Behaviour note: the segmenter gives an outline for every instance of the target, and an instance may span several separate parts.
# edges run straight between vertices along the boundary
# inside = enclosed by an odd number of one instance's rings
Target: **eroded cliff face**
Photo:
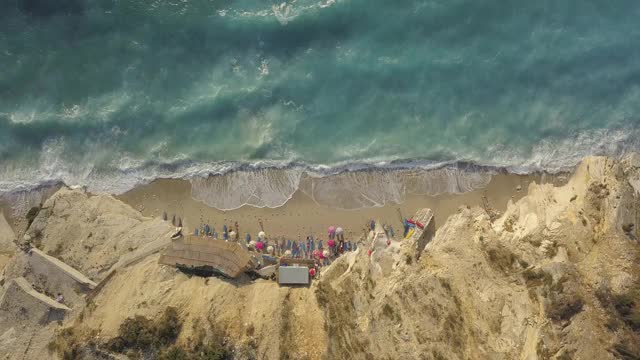
[[[236,358],[283,359],[630,359],[640,353],[640,246],[638,239],[640,172],[640,157],[631,156],[619,161],[602,158],[586,158],[565,186],[530,185],[527,196],[509,205],[507,211],[493,222],[483,209],[462,207],[442,225],[426,248],[416,255],[415,245],[396,240],[388,244],[381,230],[362,240],[357,252],[346,254],[333,263],[310,288],[279,287],[274,282],[191,277],[157,263],[158,257],[153,251],[166,237],[169,226],[157,220],[146,219],[111,197],[92,198],[75,191],[64,190],[49,200],[28,233],[38,238],[43,248],[54,252],[98,283],[109,271],[116,270],[90,294],[89,307],[74,311],[62,326],[73,326],[97,344],[115,336],[124,319],[139,314],[153,319],[169,306],[175,307],[184,323],[177,343],[189,343],[199,331],[213,332],[221,329],[236,350]],[[16,335],[8,329],[0,329],[0,340]],[[51,327],[36,342],[51,339]]]
[[[550,185],[531,185],[525,198],[509,205],[506,213],[492,224],[483,209],[461,207],[458,213],[448,219],[425,249],[419,263],[409,265],[407,256],[397,255],[393,270],[383,275],[375,271],[375,255],[359,254],[351,266],[334,264],[318,287],[318,296],[325,311],[330,337],[329,358],[541,359],[556,358],[603,359],[628,356],[639,353],[639,294],[638,191],[633,179],[638,179],[640,161],[633,155],[619,162],[604,158],[588,158],[580,165],[567,185],[555,188]],[[394,251],[385,249],[381,251],[393,256]]]

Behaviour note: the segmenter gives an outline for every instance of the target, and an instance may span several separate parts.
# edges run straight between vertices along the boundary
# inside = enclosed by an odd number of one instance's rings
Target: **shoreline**
[[[528,185],[533,182],[559,184],[563,183],[565,176],[542,173],[526,175],[502,173],[493,175],[486,187],[458,194],[450,193],[435,195],[408,195],[405,201],[399,204],[389,203],[383,206],[354,209],[340,209],[318,203],[298,188],[293,195],[283,206],[273,208],[265,207],[260,208],[246,205],[233,210],[219,210],[193,198],[191,192],[191,184],[188,180],[163,179],[141,186],[115,197],[138,210],[145,216],[160,217],[165,210],[170,220],[174,214],[182,219],[185,230],[190,233],[202,223],[207,223],[219,232],[224,224],[231,226],[236,220],[239,224],[241,239],[248,232],[254,239],[260,228],[258,222],[262,221],[268,235],[274,237],[285,237],[292,240],[303,239],[309,234],[321,239],[326,238],[326,229],[331,225],[344,227],[347,238],[358,238],[363,232],[365,223],[372,219],[391,225],[397,234],[402,231],[398,209],[405,218],[410,218],[418,209],[428,207],[434,211],[436,228],[441,226],[451,214],[455,213],[460,206],[481,206],[485,195],[491,208],[500,212],[505,210],[509,200],[516,201],[527,193]]]
[[[249,174],[259,172],[288,172],[295,173],[302,179],[319,179],[337,177],[352,174],[378,174],[412,172],[420,174],[443,171],[456,171],[462,174],[501,174],[534,175],[543,173],[552,176],[556,176],[573,172],[577,162],[545,166],[540,164],[493,164],[472,160],[429,160],[421,158],[404,158],[395,160],[383,159],[376,159],[349,161],[342,161],[330,164],[312,163],[296,160],[263,160],[252,162],[238,161],[201,162],[190,160],[178,160],[170,162],[152,162],[111,168],[109,173],[98,172],[83,176],[69,172],[63,172],[53,177],[12,182],[3,178],[0,194],[0,202],[7,196],[41,191],[62,186],[81,187],[92,193],[122,195],[139,187],[147,185],[159,180],[184,180],[194,182],[202,181],[207,182],[212,179],[223,178],[236,174]]]
[[[493,169],[491,173],[487,168],[466,164],[472,168],[457,167],[453,174],[443,174],[450,170],[445,168],[426,170],[392,170],[377,172],[373,169],[356,172],[349,172],[321,178],[305,177],[300,179],[299,186],[284,200],[282,205],[274,207],[250,205],[246,204],[230,210],[221,210],[194,196],[194,184],[193,180],[165,178],[154,180],[147,184],[139,185],[124,193],[111,195],[140,211],[144,216],[159,217],[165,210],[170,220],[173,214],[183,219],[186,230],[190,232],[201,223],[208,223],[220,232],[223,224],[230,226],[238,220],[242,239],[248,231],[253,238],[260,229],[257,220],[262,220],[268,235],[286,237],[293,240],[311,235],[322,238],[326,236],[326,229],[331,225],[344,227],[348,237],[361,235],[365,225],[370,219],[376,219],[392,226],[397,234],[402,229],[397,208],[405,218],[410,218],[419,208],[430,207],[435,213],[435,222],[437,228],[461,206],[482,206],[482,197],[486,196],[491,208],[503,213],[510,199],[516,200],[525,195],[530,182],[562,184],[570,172],[555,173],[537,172],[526,174],[511,173],[504,169]],[[24,216],[31,206],[38,206],[65,184],[60,183],[0,196],[0,206],[17,236],[21,236],[26,226]],[[429,178],[420,180],[429,187],[441,191],[436,195],[403,193],[402,199],[384,199],[385,205],[365,205],[353,209],[353,204],[368,198],[363,193],[376,185],[385,184],[385,174],[395,174],[404,181],[403,185],[415,183],[415,175],[428,174]],[[319,187],[329,188],[328,201],[319,201],[310,195]],[[487,177],[486,185],[460,184],[475,176]],[[213,176],[207,180],[228,182],[240,190],[246,190],[233,183],[233,177]],[[268,172],[270,184],[277,183],[281,177],[277,170]],[[266,186],[259,181],[252,184],[250,179],[244,186]],[[338,206],[334,198],[342,198],[348,206]],[[215,198],[219,192],[212,188],[206,196]],[[342,176],[357,176],[344,184]],[[19,211],[15,211],[16,201],[20,202]],[[375,179],[378,183],[372,184],[370,179]],[[375,188],[371,190],[376,193],[380,190]],[[454,191],[446,190],[452,186]]]

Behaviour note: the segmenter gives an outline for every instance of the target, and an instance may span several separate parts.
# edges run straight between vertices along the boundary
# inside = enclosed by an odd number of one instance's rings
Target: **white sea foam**
[[[234,209],[246,205],[257,207],[268,207],[272,208],[284,205],[298,189],[302,172],[300,168],[280,169],[242,169],[223,175],[217,175],[205,178],[197,177],[191,180],[193,198],[219,209]]]
[[[626,129],[583,132],[571,138],[558,141],[545,140],[534,146],[528,158],[503,148],[495,148],[490,151],[494,156],[489,160],[464,159],[464,163],[418,160],[394,161],[388,158],[374,158],[364,161],[314,165],[295,161],[215,162],[191,162],[183,155],[168,159],[160,157],[164,152],[160,147],[152,159],[141,159],[127,154],[117,155],[107,168],[96,165],[96,159],[109,155],[97,144],[78,160],[69,160],[67,155],[70,151],[63,138],[51,139],[44,144],[38,159],[18,164],[4,164],[0,176],[0,193],[14,194],[58,183],[85,186],[90,192],[120,194],[138,186],[164,177],[191,180],[193,197],[211,206],[222,209],[231,209],[246,205],[261,207],[277,207],[286,203],[297,190],[301,190],[320,204],[351,209],[403,202],[409,194],[435,195],[445,193],[461,193],[486,186],[496,167],[519,173],[538,171],[556,172],[570,170],[586,155],[605,155],[617,157],[629,152],[640,150],[638,131]]]
[[[300,189],[315,201],[322,205],[345,209],[356,209],[366,207],[377,207],[392,203],[403,203],[409,195],[429,195],[433,196],[446,193],[462,193],[482,188],[488,184],[494,172],[489,169],[460,167],[459,165],[451,165],[440,168],[430,169],[362,170],[345,172],[340,174],[322,177],[306,177],[301,184]]]

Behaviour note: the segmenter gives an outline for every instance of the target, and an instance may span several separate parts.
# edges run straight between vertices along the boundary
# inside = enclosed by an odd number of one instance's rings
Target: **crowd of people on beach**
[[[234,222],[232,226],[223,223],[219,233],[212,225],[201,220],[200,224],[193,230],[193,236],[216,240],[238,242],[249,250],[257,252],[266,263],[276,263],[279,258],[312,260],[317,268],[328,265],[344,253],[357,251],[359,245],[357,241],[345,240],[345,230],[339,226],[328,226],[325,240],[310,234],[304,240],[300,236],[296,241],[285,237],[267,237],[262,221],[258,221],[261,229],[254,240],[251,234],[247,232],[244,236],[244,241],[241,240],[238,222]],[[403,219],[404,230],[403,235],[408,237],[414,227],[423,225],[409,220]],[[182,219],[174,215],[171,222],[177,227],[176,238],[182,236]],[[366,239],[369,232],[375,230],[376,224],[375,220],[368,220],[364,228],[364,239]],[[381,224],[384,231],[387,235],[387,239],[395,238],[395,231],[391,225]],[[163,219],[167,220],[167,216],[164,212]],[[371,253],[371,248],[366,252]],[[262,266],[266,265],[260,261]],[[389,239],[386,244],[389,245]]]
[[[246,233],[244,237],[244,242],[248,249],[270,256],[277,257],[285,257],[297,259],[313,259],[320,260],[323,264],[327,264],[332,259],[344,253],[357,250],[357,243],[350,240],[345,240],[343,227],[329,226],[326,241],[322,239],[310,235],[304,239],[293,240],[282,237],[275,239],[267,237],[265,231],[260,231],[254,241],[250,233]],[[238,224],[236,221],[233,226],[223,225],[220,233],[212,226],[206,223],[202,223],[193,231],[193,235],[212,239],[212,240],[235,241],[239,241],[239,229]]]

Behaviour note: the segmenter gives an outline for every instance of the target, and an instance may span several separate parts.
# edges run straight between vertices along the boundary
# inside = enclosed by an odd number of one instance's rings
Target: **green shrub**
[[[64,328],[57,333],[53,341],[50,342],[47,347],[50,353],[56,353],[62,360],[79,360],[81,357],[81,352],[80,347],[82,343],[80,335],[74,328]]]
[[[109,340],[104,346],[111,351],[125,354],[130,358],[141,358],[143,354],[161,360],[223,360],[232,359],[232,354],[223,342],[223,333],[214,331],[209,337],[203,328],[199,327],[194,340],[190,345],[179,345],[175,343],[182,329],[182,323],[175,308],[167,307],[161,316],[154,321],[142,316],[136,316],[125,320],[120,326],[118,336]]]
[[[178,316],[177,309],[173,307],[167,307],[164,312],[162,317],[161,317],[156,325],[156,334],[158,343],[162,346],[165,346],[172,343],[176,340],[180,333],[182,327],[182,323]]]
[[[136,349],[146,349],[156,342],[155,336],[156,332],[152,321],[142,316],[137,315],[133,318],[127,318],[121,325],[119,329],[119,337],[123,340],[124,347]]]
[[[188,360],[190,359],[186,351],[181,348],[174,345],[168,348],[160,353],[158,360]]]
[[[637,286],[625,293],[617,295],[613,295],[610,288],[605,283],[596,290],[596,296],[603,308],[608,311],[610,318],[607,324],[608,328],[613,331],[617,330],[623,323],[629,326],[634,332],[640,332],[640,290]]]
[[[542,269],[530,268],[522,272],[522,276],[524,277],[526,284],[530,287],[534,287],[543,285],[547,285],[550,288],[553,284],[553,279],[551,275]]]
[[[182,328],[182,323],[178,316],[177,310],[172,307],[167,307],[161,317],[154,321],[150,320],[143,316],[138,315],[132,318],[127,318],[120,326],[118,336],[109,340],[106,344],[108,350],[121,353],[131,350],[146,352],[157,352],[162,349],[175,342]]]
[[[547,310],[548,316],[551,319],[555,321],[563,321],[570,320],[573,316],[582,311],[584,305],[584,301],[580,297],[576,297],[562,296],[553,300]]]
[[[229,360],[233,358],[232,353],[220,344],[214,343],[210,343],[206,345],[202,344],[196,346],[192,352],[192,356],[191,359],[196,360]]]
[[[640,359],[640,353],[636,351],[631,347],[627,344],[622,342],[616,344],[611,348],[611,352],[615,355],[616,358],[626,360],[636,360]]]
[[[613,297],[613,305],[617,312],[625,323],[631,327],[635,331],[640,331],[640,301],[636,292],[629,292],[624,294],[618,295]]]
[[[54,353],[58,355],[58,358],[65,360],[77,360],[89,358],[96,354],[96,344],[94,340],[97,331],[89,330],[83,330],[73,327],[68,327],[56,331],[54,339],[47,345],[47,348],[50,353]]]

